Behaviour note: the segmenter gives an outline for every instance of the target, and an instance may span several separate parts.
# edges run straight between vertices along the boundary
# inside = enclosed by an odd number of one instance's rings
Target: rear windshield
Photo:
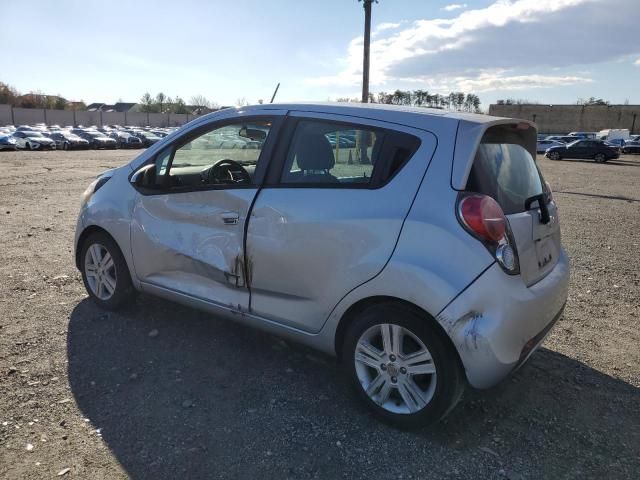
[[[505,143],[482,143],[477,151],[467,186],[468,190],[484,194],[493,197],[500,205],[506,215],[525,211],[525,203],[528,198],[543,193],[543,182],[539,171],[530,153],[520,145]]]

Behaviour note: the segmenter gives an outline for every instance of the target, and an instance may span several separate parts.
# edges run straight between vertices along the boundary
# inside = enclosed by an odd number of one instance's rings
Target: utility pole
[[[369,99],[369,81],[370,59],[370,41],[371,21],[372,3],[378,0],[362,0],[365,13],[364,47],[363,64],[363,74],[362,97],[362,103],[368,103]]]

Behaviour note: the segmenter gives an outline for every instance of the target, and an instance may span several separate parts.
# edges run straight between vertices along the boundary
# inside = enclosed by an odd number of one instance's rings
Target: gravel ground
[[[117,314],[102,312],[88,300],[71,258],[73,233],[81,193],[98,172],[127,162],[136,152],[123,151],[91,152],[21,152],[0,154],[0,458],[0,478],[189,478],[489,478],[502,479],[636,478],[640,469],[640,274],[640,157],[625,157],[602,166],[589,162],[539,160],[560,207],[564,242],[572,261],[571,292],[565,315],[542,347],[518,373],[487,392],[468,391],[449,419],[426,432],[400,432],[375,421],[353,400],[333,360],[265,334],[148,296],[140,296],[134,305]]]

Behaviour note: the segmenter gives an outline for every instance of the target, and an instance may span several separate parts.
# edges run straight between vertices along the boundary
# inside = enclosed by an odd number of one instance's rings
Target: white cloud
[[[536,88],[581,83],[590,79],[571,72],[586,66],[640,53],[640,45],[636,40],[637,26],[640,22],[640,9],[632,8],[636,0],[497,0],[486,8],[465,11],[450,19],[424,19],[382,30],[371,43],[371,83],[374,88],[395,88],[401,83],[440,84],[444,81],[452,82],[451,87],[459,84],[478,89],[485,88]],[[361,82],[363,37],[356,37],[349,43],[343,64],[348,66],[331,76],[306,80],[309,84],[331,86],[356,86]],[[616,35],[610,35],[611,24],[616,26]],[[492,78],[487,77],[487,71],[494,71]],[[529,71],[537,75],[525,76]],[[619,15],[620,10],[627,13],[623,16]]]
[[[635,66],[639,66],[640,68],[640,59],[639,59],[635,61],[634,64]]]
[[[374,27],[374,33],[378,33],[387,30],[396,29],[401,26],[401,23],[384,22],[379,24]]]
[[[534,74],[535,75],[509,75],[502,71],[492,73],[482,73],[475,77],[458,77],[454,79],[456,89],[468,92],[477,92],[515,90],[521,90],[535,88],[545,88],[590,83],[594,82],[591,78],[580,76],[550,76]]]
[[[467,8],[468,5],[466,3],[462,4],[455,4],[456,3],[445,6],[441,9],[448,12],[449,12],[461,9]]]

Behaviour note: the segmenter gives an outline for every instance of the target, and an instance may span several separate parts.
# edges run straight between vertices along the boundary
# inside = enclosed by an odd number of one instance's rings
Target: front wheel
[[[460,398],[465,384],[461,365],[457,354],[444,334],[437,329],[432,318],[427,318],[410,307],[401,304],[389,303],[370,307],[353,319],[345,337],[342,353],[342,364],[357,395],[378,418],[402,428],[417,428],[426,426],[439,420],[452,410]]]
[[[117,244],[106,233],[98,232],[89,236],[83,244],[81,252],[81,271],[84,284],[87,291],[92,300],[105,309],[114,310],[118,308],[133,297],[134,291],[126,262]]]
[[[31,144],[30,143],[26,143],[25,148],[26,146],[26,150],[30,150],[28,151],[32,150]]]
[[[595,155],[594,159],[596,163],[603,163],[607,161],[607,159],[605,155],[601,153],[599,153]]]

